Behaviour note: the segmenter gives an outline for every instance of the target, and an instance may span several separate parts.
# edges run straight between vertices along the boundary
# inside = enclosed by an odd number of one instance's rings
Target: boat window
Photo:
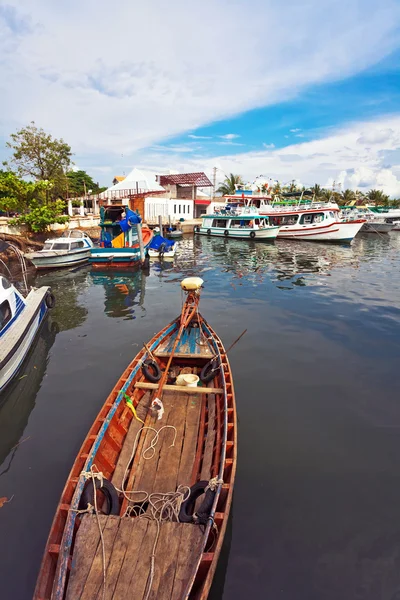
[[[323,213],[318,213],[304,214],[301,216],[300,221],[301,224],[310,224],[319,223],[323,221],[324,219],[324,213],[322,212]]]
[[[256,225],[260,225],[260,219],[255,219],[255,223]]]
[[[174,214],[176,214],[176,208],[177,208],[176,204],[174,204]]]
[[[335,218],[335,214],[331,211],[329,213],[330,217]]]
[[[50,250],[52,247],[52,243],[45,243],[43,247],[43,250]]]
[[[226,228],[227,224],[227,219],[214,219],[213,226],[216,227],[222,228]]]
[[[3,289],[9,289],[11,287],[11,283],[4,277],[0,276],[0,279]]]
[[[57,242],[55,244],[54,242],[53,249],[56,250],[67,250],[70,248],[70,244],[69,243],[65,243]]]
[[[76,241],[78,242],[73,242],[71,245],[71,249],[75,249],[84,247],[84,243],[81,241]]]
[[[9,302],[6,300],[0,304],[0,332],[6,324],[10,321],[12,316],[11,309]]]
[[[272,216],[271,221],[273,225],[283,226],[294,225],[297,223],[298,219],[298,215],[285,215],[283,216],[279,216],[273,217]],[[304,216],[308,216],[310,215],[306,215]]]

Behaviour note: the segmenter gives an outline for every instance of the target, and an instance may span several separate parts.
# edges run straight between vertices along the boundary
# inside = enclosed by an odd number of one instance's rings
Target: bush
[[[39,233],[47,231],[50,225],[56,223],[63,224],[69,221],[69,217],[62,214],[64,207],[64,201],[58,200],[47,205],[38,206],[32,209],[27,213],[11,220],[11,224],[26,224],[31,232]]]

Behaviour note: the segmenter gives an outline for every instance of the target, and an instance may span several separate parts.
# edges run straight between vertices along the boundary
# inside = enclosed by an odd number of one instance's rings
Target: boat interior
[[[119,599],[131,598],[160,600],[207,597],[202,595],[205,586],[210,584],[215,567],[213,560],[221,527],[226,526],[225,515],[233,469],[235,425],[233,391],[229,365],[219,352],[219,340],[197,313],[179,339],[179,319],[145,347],[163,372],[168,366],[168,378],[158,399],[154,402],[159,382],[147,380],[156,378],[151,364],[145,364],[150,371],[139,368],[137,376],[132,378],[132,370],[127,370],[109,398],[87,438],[87,448],[83,447],[75,465],[73,475],[78,478],[88,456],[89,450],[123,384],[127,384],[124,401],[119,404],[94,457],[86,488],[95,482],[93,473],[100,471],[117,489],[118,501],[111,514],[77,513],[75,527],[77,533],[73,543],[66,595],[66,600]],[[192,502],[189,511],[190,522],[178,522],[177,516],[195,483],[216,480],[223,473],[218,492],[212,494],[212,518],[201,513],[205,495]],[[197,383],[202,370],[218,353],[222,361],[207,383],[193,387],[178,384],[186,377]],[[101,490],[91,496],[101,512],[109,512],[111,500]],[[61,503],[70,504],[74,489],[71,478]],[[78,510],[87,510],[87,504],[81,502]]]

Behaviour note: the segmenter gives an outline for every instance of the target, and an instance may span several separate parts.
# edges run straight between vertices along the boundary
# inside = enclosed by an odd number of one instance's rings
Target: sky
[[[203,170],[211,177],[213,167],[217,167],[217,181],[232,171],[250,182],[260,175],[285,182],[295,180],[305,185],[339,185],[365,191],[373,187],[400,198],[400,3],[396,0],[246,0],[204,0],[200,3],[187,0],[133,2],[118,0],[111,4],[103,0],[34,0],[11,0],[0,3],[0,160],[9,157],[5,144],[11,132],[31,122],[71,144],[77,168],[85,169],[102,185],[110,184],[114,176],[126,174],[135,166],[158,172]]]

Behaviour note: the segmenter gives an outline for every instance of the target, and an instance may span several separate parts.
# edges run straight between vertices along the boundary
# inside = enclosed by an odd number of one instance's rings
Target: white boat
[[[203,235],[224,237],[228,239],[248,239],[256,241],[268,241],[275,240],[278,234],[279,227],[275,225],[271,225],[268,218],[260,215],[256,208],[252,207],[244,207],[232,206],[228,204],[220,211],[210,215],[204,215],[201,226],[195,226],[194,233]]]
[[[175,241],[166,239],[159,235],[155,235],[152,240],[148,247],[147,251],[150,259],[169,260],[173,260],[175,255],[177,245],[176,245]]]
[[[89,260],[91,248],[95,247],[90,237],[85,233],[75,229],[65,231],[61,237],[46,239],[43,249],[39,251],[25,254],[25,258],[29,259],[37,269],[47,269],[76,266]]]
[[[365,219],[365,222],[361,229],[361,233],[374,233],[383,234],[388,233],[394,229],[394,225],[392,223],[388,222],[378,213],[373,212],[368,206],[345,206],[347,207],[342,207],[341,214],[343,220],[350,221]]]
[[[5,277],[0,275],[0,390],[1,392],[17,373],[33,343],[40,326],[48,311],[54,304],[54,299],[50,287],[46,286],[31,290],[25,298]]]
[[[282,194],[283,200],[277,201],[265,196],[244,198],[240,199],[236,197],[236,201],[242,202],[247,207],[256,207],[261,215],[268,216],[270,224],[279,226],[278,239],[299,240],[325,242],[351,243],[353,239],[363,226],[365,220],[343,221],[340,217],[340,211],[338,205],[333,202],[320,202],[314,200],[312,192],[307,191]]]

